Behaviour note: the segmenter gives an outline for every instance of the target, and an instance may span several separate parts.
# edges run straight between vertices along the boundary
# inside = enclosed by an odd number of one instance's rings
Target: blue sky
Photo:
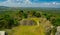
[[[4,6],[15,7],[60,7],[60,0],[0,0],[0,6]]]

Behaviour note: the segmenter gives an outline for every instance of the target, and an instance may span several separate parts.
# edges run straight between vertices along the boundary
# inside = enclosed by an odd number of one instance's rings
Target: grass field
[[[45,29],[41,26],[37,27],[39,26],[19,26],[12,29],[13,32],[14,30],[14,32],[9,35],[11,35],[11,34],[14,35],[45,35],[44,30]]]

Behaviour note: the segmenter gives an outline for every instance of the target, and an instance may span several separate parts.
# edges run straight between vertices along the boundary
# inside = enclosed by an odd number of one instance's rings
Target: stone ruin
[[[60,26],[57,27],[57,33],[56,31],[55,35],[60,35]]]
[[[37,25],[37,23],[36,22],[32,20],[29,20],[25,19],[27,20],[22,20],[20,21],[20,25],[30,26]]]

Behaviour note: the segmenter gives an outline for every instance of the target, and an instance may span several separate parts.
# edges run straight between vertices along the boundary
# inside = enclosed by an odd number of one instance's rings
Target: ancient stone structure
[[[32,20],[22,20],[21,22],[20,20],[20,25],[25,25],[30,26],[33,25],[31,26],[36,25],[36,22]]]
[[[5,31],[0,31],[0,35],[5,35]]]
[[[56,31],[55,35],[60,35],[60,26],[57,27],[57,33]]]

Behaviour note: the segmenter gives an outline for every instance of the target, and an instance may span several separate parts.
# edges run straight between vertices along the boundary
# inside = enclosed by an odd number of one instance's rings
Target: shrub
[[[14,18],[9,15],[4,15],[3,19],[0,20],[0,27],[3,28],[9,28],[10,29],[14,26],[15,26],[19,25],[17,20],[14,19]]]
[[[55,26],[60,26],[60,19],[55,19],[57,20],[52,21],[52,24]]]

